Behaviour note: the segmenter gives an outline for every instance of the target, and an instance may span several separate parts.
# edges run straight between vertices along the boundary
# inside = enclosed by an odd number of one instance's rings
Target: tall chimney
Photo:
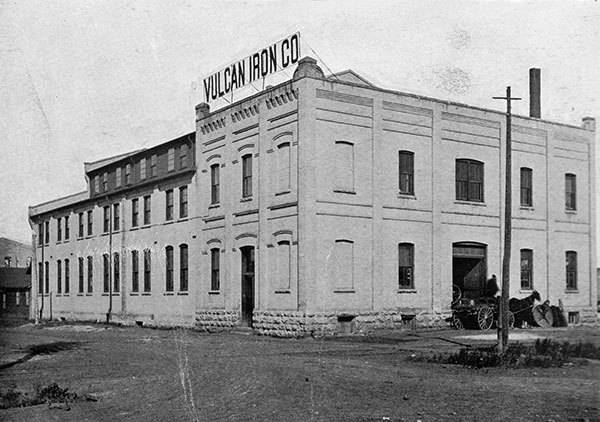
[[[539,68],[531,68],[529,71],[529,80],[530,102],[530,117],[537,118],[541,118],[541,72]]]

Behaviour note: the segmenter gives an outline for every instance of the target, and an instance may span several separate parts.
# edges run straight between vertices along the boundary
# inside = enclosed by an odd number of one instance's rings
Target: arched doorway
[[[453,276],[452,281],[453,285],[459,288],[463,298],[478,298],[484,295],[484,288],[487,277],[487,245],[476,242],[455,242],[453,246],[452,271]]]

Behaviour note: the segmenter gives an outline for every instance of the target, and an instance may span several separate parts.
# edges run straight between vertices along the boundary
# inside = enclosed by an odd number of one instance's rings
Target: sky
[[[86,189],[82,163],[157,144],[194,130],[194,106],[202,101],[199,84],[203,77],[293,32],[300,31],[302,54],[317,58],[327,74],[351,68],[378,86],[503,111],[506,104],[491,97],[503,96],[509,84],[514,95],[525,99],[514,104],[514,113],[528,115],[528,68],[537,66],[542,72],[542,118],[580,126],[582,116],[600,117],[600,4],[596,1],[352,1],[280,1],[272,0],[240,1],[36,1],[0,1],[0,236],[30,243],[31,234],[27,219],[27,207]],[[292,75],[278,75],[272,82]]]

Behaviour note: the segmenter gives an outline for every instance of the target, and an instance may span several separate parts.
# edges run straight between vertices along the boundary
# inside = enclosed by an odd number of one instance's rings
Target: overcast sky
[[[381,87],[502,110],[505,104],[490,97],[504,94],[506,85],[512,85],[514,95],[528,99],[528,68],[542,68],[542,118],[580,126],[582,116],[600,117],[600,4],[596,1],[567,2],[443,1],[301,1],[8,1],[0,0],[0,236],[31,242],[26,207],[85,189],[83,161],[92,161],[145,146],[151,146],[194,129],[194,105],[202,100],[193,84],[219,68],[298,30],[302,36],[302,55],[318,56],[325,72],[351,68]],[[514,113],[528,115],[528,100],[515,103]]]

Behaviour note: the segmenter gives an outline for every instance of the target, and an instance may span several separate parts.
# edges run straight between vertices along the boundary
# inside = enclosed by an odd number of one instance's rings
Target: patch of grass
[[[69,392],[67,388],[62,388],[54,382],[45,386],[41,386],[37,385],[33,393],[29,394],[13,388],[9,388],[0,390],[0,409],[5,409],[19,407],[31,406],[41,404],[63,403],[68,405],[73,402],[80,400],[80,397],[75,393]]]
[[[574,344],[567,341],[561,342],[547,338],[541,340],[537,339],[533,346],[528,346],[518,342],[510,344],[505,353],[500,355],[496,352],[495,347],[489,348],[469,348],[461,349],[458,353],[434,355],[426,360],[430,362],[437,363],[458,364],[474,368],[497,367],[521,368],[528,367],[560,367],[574,358],[600,359],[600,347],[588,341],[580,341]]]

